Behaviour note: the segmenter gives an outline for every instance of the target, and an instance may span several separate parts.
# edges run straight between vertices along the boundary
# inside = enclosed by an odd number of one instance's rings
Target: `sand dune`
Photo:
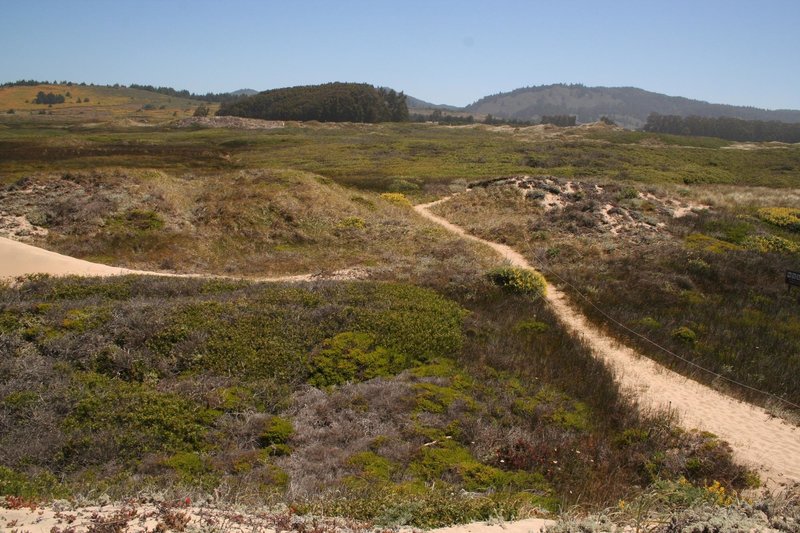
[[[0,237],[0,278],[15,277],[35,273],[40,273],[58,276],[64,275],[109,276],[137,273],[131,270],[93,263],[49,251],[20,242]]]
[[[252,281],[275,282],[292,282],[311,281],[319,279],[360,279],[366,277],[368,273],[362,268],[352,268],[331,272],[323,272],[295,275],[249,278],[229,276],[134,270],[95,263],[60,254],[6,238],[0,236],[0,279],[7,279],[32,274],[46,274],[54,276],[66,276],[71,275],[86,276],[146,275],[191,278],[248,279]]]

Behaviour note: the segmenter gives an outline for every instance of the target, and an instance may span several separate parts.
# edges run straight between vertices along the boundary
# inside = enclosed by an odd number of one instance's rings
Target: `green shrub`
[[[491,271],[487,274],[488,278],[495,284],[511,292],[533,296],[541,296],[545,294],[546,290],[546,280],[540,273],[527,269],[512,267],[501,267]]]
[[[577,401],[566,407],[561,407],[554,411],[550,417],[551,420],[562,427],[578,431],[586,431],[590,428],[591,420],[591,413],[587,405]]]
[[[741,249],[741,247],[735,244],[706,235],[697,233],[692,233],[686,237],[686,246],[691,250],[699,250],[719,254]]]
[[[308,382],[315,386],[323,387],[363,381],[377,377],[393,375],[404,369],[408,364],[408,359],[393,351],[377,345],[375,337],[369,333],[351,332],[344,332],[324,341],[321,348],[313,357],[311,361],[311,375]]]
[[[83,332],[96,327],[105,322],[109,317],[108,309],[90,306],[88,307],[72,309],[68,310],[60,325],[65,329],[77,332]]]
[[[514,413],[528,419],[543,419],[548,420],[563,428],[578,431],[584,431],[589,429],[591,412],[587,405],[550,386],[544,386],[532,396],[520,392],[511,407]]]
[[[411,471],[418,479],[427,482],[435,482],[454,477],[468,491],[482,491],[503,489],[511,482],[513,477],[508,473],[493,467],[478,462],[467,449],[451,440],[444,440],[434,445],[423,447],[409,467]]]
[[[514,331],[518,333],[529,334],[534,334],[547,332],[551,327],[547,324],[536,320],[523,320],[514,325]]]
[[[103,456],[100,448],[109,447],[121,460],[137,460],[147,453],[173,453],[181,451],[196,451],[205,447],[207,432],[219,412],[204,409],[189,401],[174,395],[159,392],[143,384],[126,382],[92,373],[80,373],[75,376],[72,386],[72,394],[75,403],[64,424],[69,436],[67,454],[78,454],[91,461],[94,455]]]
[[[20,473],[8,468],[0,466],[0,496],[15,496],[27,499],[62,498],[67,497],[69,493],[68,489],[62,485],[52,473],[48,472],[40,472],[31,476]]]
[[[638,321],[638,324],[646,328],[651,329],[658,329],[662,327],[662,324],[657,320],[653,318],[648,316],[643,318]]]
[[[687,263],[687,267],[689,271],[695,274],[700,275],[705,275],[711,272],[711,265],[703,259],[690,259]]]
[[[800,252],[800,245],[787,239],[774,235],[760,235],[756,236],[751,236],[745,239],[742,244],[747,248],[762,253],[770,253],[793,254]]]
[[[688,344],[694,344],[697,339],[697,335],[695,331],[686,326],[681,326],[681,327],[674,329],[671,334],[673,338],[679,340]]]
[[[32,391],[17,391],[9,394],[3,398],[0,404],[5,409],[12,413],[27,410],[36,405],[39,401],[39,394]]]
[[[162,229],[165,225],[164,221],[160,215],[154,211],[150,210],[136,209],[130,209],[124,213],[110,218],[107,222],[107,230],[111,232],[143,232],[154,231]]]
[[[354,216],[349,216],[351,217],[346,217],[339,222],[338,225],[341,228],[364,229],[366,227],[366,223],[364,219],[360,217]]]
[[[638,198],[639,194],[635,188],[631,186],[626,186],[618,193],[617,198],[619,200],[625,200],[634,199]]]
[[[196,452],[179,452],[162,461],[164,465],[174,470],[182,483],[192,486],[202,486],[211,487],[217,482],[213,467],[209,459]]]
[[[411,207],[411,203],[408,199],[403,193],[399,192],[390,192],[386,193],[382,193],[381,198],[391,203],[404,207]]]
[[[359,470],[360,475],[370,480],[374,480],[388,482],[393,474],[398,469],[398,465],[387,459],[378,455],[371,451],[365,451],[352,455],[348,462]]]
[[[402,179],[394,179],[390,184],[388,188],[389,192],[394,192],[398,193],[418,191],[420,188],[418,184]]]
[[[258,443],[268,456],[286,456],[291,454],[291,449],[289,441],[294,433],[294,427],[291,420],[278,416],[273,416],[266,421],[264,428],[258,438]]]
[[[353,325],[350,329],[370,333],[380,340],[381,345],[408,358],[408,366],[427,362],[435,358],[451,356],[460,350],[463,342],[462,325],[466,312],[454,302],[428,289],[402,284],[374,284],[366,286],[351,286],[366,289],[358,292],[357,297],[350,300],[352,307],[347,310],[352,313]]]
[[[496,492],[478,496],[457,491],[450,484],[440,483],[427,487],[419,483],[388,484],[379,490],[366,490],[334,500],[329,499],[321,503],[319,510],[337,516],[346,516],[362,520],[369,520],[383,526],[392,527],[408,526],[426,529],[470,522],[502,519],[511,520],[524,517],[519,513],[536,509],[546,509],[555,510],[557,503],[551,495],[537,491],[512,493]],[[314,512],[314,508],[304,509],[299,509]]]
[[[777,207],[759,209],[757,213],[759,218],[773,225],[792,231],[800,231],[800,209],[795,208]]]
[[[265,287],[256,297],[225,301],[196,302],[179,306],[171,314],[167,326],[147,340],[148,347],[161,357],[176,360],[179,368],[242,376],[246,379],[271,378],[289,381],[312,379],[318,387],[391,374],[432,358],[451,355],[461,348],[463,311],[455,303],[429,290],[401,284],[343,283],[313,290],[307,288],[273,286]],[[183,349],[188,339],[203,339],[188,352]],[[381,339],[379,348],[373,339]],[[315,346],[320,348],[317,354],[313,354]]]
[[[137,278],[130,276],[106,279],[100,282],[94,278],[70,277],[49,279],[45,276],[39,280],[33,279],[31,284],[26,289],[37,291],[39,284],[43,290],[43,298],[50,301],[69,300],[80,300],[95,296],[116,300],[125,300],[131,298],[131,288]]]
[[[416,400],[416,410],[432,413],[445,413],[450,406],[457,401],[462,402],[467,408],[471,410],[475,409],[476,405],[475,401],[469,396],[462,391],[452,386],[444,386],[431,383],[419,383],[414,387],[418,392]]]

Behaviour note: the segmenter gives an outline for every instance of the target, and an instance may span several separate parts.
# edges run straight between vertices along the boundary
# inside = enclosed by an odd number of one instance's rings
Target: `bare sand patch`
[[[134,270],[95,263],[67,256],[6,238],[0,237],[0,279],[11,279],[32,274],[45,274],[55,276],[99,276],[144,275],[212,279],[247,279],[252,281],[275,282],[300,282],[324,279],[344,280],[363,279],[369,277],[369,271],[361,266],[330,272],[320,272],[296,275],[258,278],[246,278],[231,276],[222,276]]]

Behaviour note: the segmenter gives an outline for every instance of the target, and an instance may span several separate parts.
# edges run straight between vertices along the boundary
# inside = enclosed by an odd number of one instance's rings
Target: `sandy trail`
[[[642,406],[669,410],[678,415],[682,425],[712,432],[730,443],[738,460],[758,470],[764,483],[772,489],[791,482],[800,482],[800,429],[768,414],[764,409],[733,399],[697,382],[671,371],[607,336],[571,305],[566,295],[548,283],[547,299],[558,317],[572,334],[583,337],[597,357],[601,357],[613,370],[623,388],[634,391]],[[520,253],[506,245],[482,239],[469,234],[462,228],[431,212],[430,208],[452,198],[447,197],[431,203],[413,206],[415,210],[425,218],[464,238],[490,247],[513,266],[535,269]]]
[[[0,237],[0,279],[7,279],[30,274],[48,274],[54,276],[65,276],[69,275],[90,276],[144,275],[189,278],[218,279],[244,279],[261,282],[293,282],[312,281],[318,279],[352,279],[363,277],[364,271],[356,268],[342,270],[327,274],[322,273],[253,278],[246,278],[231,276],[196,274],[187,274],[134,270],[94,263],[67,256],[9,239]]]

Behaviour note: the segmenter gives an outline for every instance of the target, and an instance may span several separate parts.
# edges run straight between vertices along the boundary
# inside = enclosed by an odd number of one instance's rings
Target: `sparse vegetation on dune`
[[[257,277],[336,270],[358,266],[369,268],[377,276],[398,275],[413,279],[422,261],[443,264],[471,261],[469,246],[420,221],[409,208],[410,203],[400,194],[386,198],[373,193],[348,190],[320,176],[294,171],[242,171],[215,175],[178,178],[160,171],[117,169],[113,171],[68,173],[30,177],[0,189],[2,204],[0,219],[8,221],[5,231],[20,238],[31,237],[29,225],[15,222],[20,216],[47,235],[35,241],[67,255],[148,270],[171,270]],[[441,273],[460,271],[451,267]]]
[[[750,498],[743,499],[731,494],[716,483],[705,487],[695,487],[683,481],[674,482],[660,483],[640,496],[630,501],[620,500],[617,505],[590,516],[565,514],[557,524],[547,528],[547,533],[589,533],[635,531],[646,531],[654,533],[751,531],[794,532],[800,523],[800,495],[796,486],[785,490],[775,495],[764,494]]]
[[[581,183],[549,178],[534,179],[527,181],[529,188],[503,184],[475,189],[435,208],[451,220],[488,239],[508,243],[527,254],[532,263],[541,265],[552,281],[577,297],[573,300],[595,321],[606,324],[609,331],[664,363],[760,403],[775,402],[764,395],[728,383],[678,360],[609,321],[605,314],[668,349],[723,376],[800,404],[800,374],[794,354],[800,349],[795,332],[797,297],[786,290],[783,271],[797,268],[800,240],[791,225],[795,208],[758,207],[773,200],[757,191],[739,190],[708,210],[695,200],[654,188],[631,188],[610,182]],[[792,195],[779,195],[785,203]],[[576,290],[590,299],[579,298]],[[712,200],[706,192],[701,197]]]

